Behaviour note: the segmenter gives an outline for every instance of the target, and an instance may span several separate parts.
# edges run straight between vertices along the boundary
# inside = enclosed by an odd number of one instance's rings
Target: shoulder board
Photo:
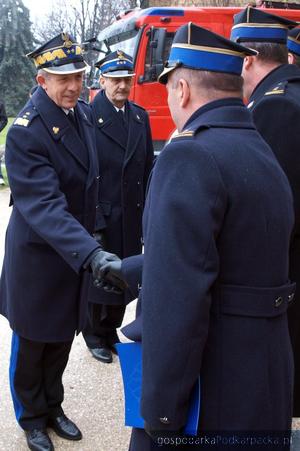
[[[31,108],[29,108],[21,111],[14,121],[13,124],[13,126],[17,125],[19,126],[26,127],[30,126],[31,123],[34,118],[35,117],[39,114],[38,113],[35,109]]]
[[[178,133],[173,137],[172,138],[171,140],[173,141],[177,139],[185,138],[189,138],[194,137],[195,133],[195,131],[189,130],[185,130],[185,131]]]
[[[281,82],[275,86],[270,90],[266,92],[265,92],[264,96],[276,95],[280,95],[284,94],[286,89],[287,83],[286,81],[282,82]]]
[[[146,111],[145,108],[144,108],[140,105],[139,105],[134,102],[130,101],[131,104],[140,109]]]

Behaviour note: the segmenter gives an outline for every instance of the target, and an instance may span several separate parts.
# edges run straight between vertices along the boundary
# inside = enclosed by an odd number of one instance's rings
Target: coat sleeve
[[[122,272],[126,281],[128,285],[131,296],[131,300],[137,298],[139,293],[139,288],[141,284],[142,280],[143,260],[143,254],[139,254],[122,259]]]
[[[227,196],[218,168],[212,157],[192,140],[191,141],[173,142],[167,146],[159,157],[154,168],[145,209],[145,248],[142,287],[142,332],[143,354],[142,415],[152,430],[178,430],[185,424],[191,391],[201,371],[202,356],[208,334],[211,299],[211,289],[218,275],[219,260],[216,240],[221,227],[226,208]],[[167,417],[171,424],[165,425],[158,420],[163,417]]]
[[[261,135],[271,148],[284,172],[289,180],[293,192],[295,211],[295,230],[300,230],[300,180],[299,175],[300,159],[300,155],[297,143],[299,142],[299,129],[295,124],[296,118],[300,116],[300,109],[298,105],[283,95],[272,95],[270,96],[265,96],[261,102],[259,102],[252,112],[255,125]]]
[[[8,133],[6,147],[6,163],[11,191],[15,206],[29,226],[46,242],[79,274],[83,264],[92,251],[98,247],[97,243],[68,210],[68,205],[64,194],[61,190],[57,173],[52,165],[47,152],[35,138],[25,130],[17,126],[13,126]]]

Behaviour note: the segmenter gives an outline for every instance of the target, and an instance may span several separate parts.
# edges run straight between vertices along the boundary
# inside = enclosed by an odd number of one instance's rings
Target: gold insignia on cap
[[[117,55],[119,59],[124,59],[125,57],[124,58],[124,53],[122,51],[118,50],[117,51]]]
[[[20,125],[26,127],[28,126],[29,122],[29,120],[23,117],[24,118],[18,117],[14,122],[15,125]]]
[[[52,129],[55,135],[56,134],[59,132],[59,129],[60,131],[59,127],[53,127]]]
[[[73,44],[69,37],[68,33],[62,33],[61,35],[62,39],[64,42],[64,44],[63,45],[68,48],[72,47]]]
[[[101,118],[99,118],[98,121],[101,125],[103,123],[103,119]]]

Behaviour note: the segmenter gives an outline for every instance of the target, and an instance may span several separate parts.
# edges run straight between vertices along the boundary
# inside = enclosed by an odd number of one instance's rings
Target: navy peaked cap
[[[29,52],[26,56],[32,59],[37,69],[43,69],[48,72],[59,74],[69,74],[84,71],[87,66],[83,58],[81,47],[72,36],[67,33],[63,32],[47,42],[30,53]]]
[[[247,55],[256,55],[257,52],[242,46],[204,28],[198,26],[190,22],[184,25],[178,29],[174,37],[169,57],[164,70],[159,77],[158,81],[163,84],[167,83],[168,74],[175,69],[179,67],[183,67],[191,69],[234,74],[240,75],[242,70],[243,58]]]
[[[231,40],[238,42],[269,42],[286,44],[287,38],[288,30],[297,26],[297,22],[275,15],[263,11],[250,6],[234,16],[234,24],[231,33]]]
[[[295,54],[300,56],[300,28],[294,28],[288,32],[288,36],[287,45],[289,51]]]
[[[130,77],[134,76],[133,61],[132,57],[120,50],[110,53],[94,65],[100,69],[101,75],[105,77]]]

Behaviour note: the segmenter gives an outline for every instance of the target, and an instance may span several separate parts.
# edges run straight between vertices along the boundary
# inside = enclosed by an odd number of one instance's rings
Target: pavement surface
[[[64,374],[65,400],[63,406],[65,412],[79,427],[83,434],[83,439],[78,442],[71,442],[60,438],[50,431],[50,436],[53,441],[56,451],[127,451],[130,435],[130,429],[124,426],[124,420],[123,389],[118,358],[114,356],[113,364],[104,364],[92,358],[80,334],[74,341],[68,365]],[[24,451],[28,450],[23,432],[16,422],[10,395],[8,375],[10,350],[11,331],[6,320],[0,315],[0,451]],[[0,188],[0,267],[2,266],[5,231],[10,214],[9,201],[9,188]],[[294,419],[293,428],[292,451],[300,451],[300,419]],[[123,324],[130,322],[134,317],[136,301],[128,306]],[[121,340],[126,341],[125,337],[120,333]],[[179,447],[177,451],[185,451]]]

